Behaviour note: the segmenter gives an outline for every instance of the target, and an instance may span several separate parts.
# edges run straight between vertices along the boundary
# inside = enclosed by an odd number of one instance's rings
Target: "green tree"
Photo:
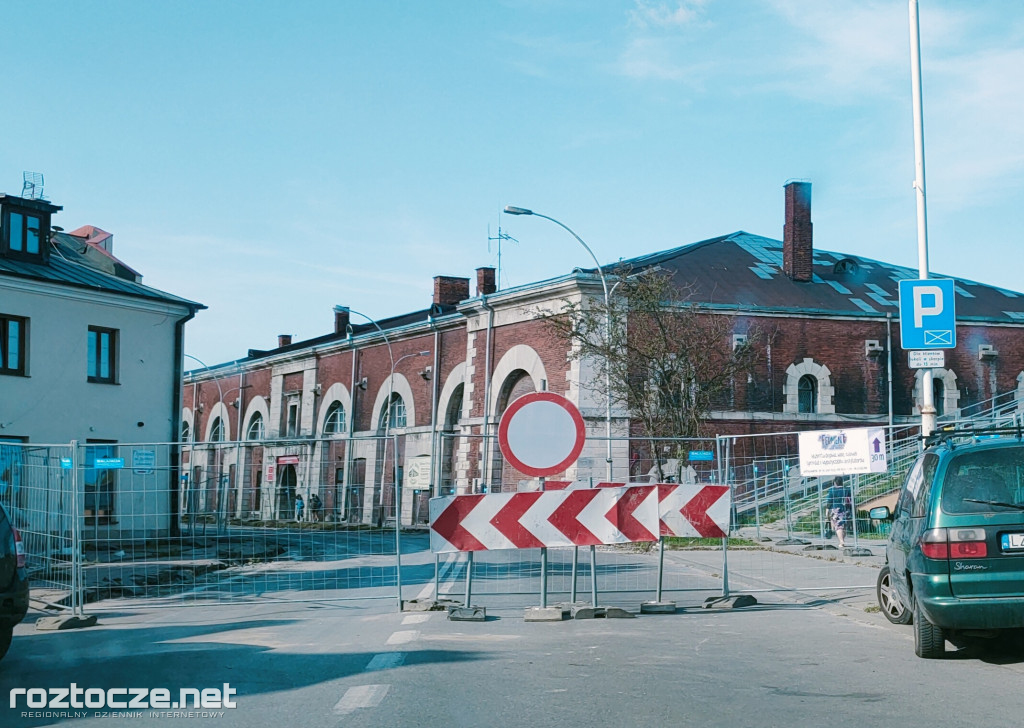
[[[612,291],[607,310],[602,296],[586,296],[581,302],[567,301],[560,311],[541,315],[549,327],[568,344],[571,359],[589,361],[594,367],[594,376],[580,384],[604,402],[606,366],[608,371],[609,393],[613,406],[627,411],[633,426],[648,440],[652,456],[658,453],[654,442],[660,438],[693,438],[715,434],[706,432],[706,419],[711,409],[728,406],[736,381],[747,382],[759,360],[763,335],[755,325],[747,326],[745,331],[736,331],[737,317],[712,312],[708,307],[692,301],[693,287],[676,282],[672,274],[656,269],[634,270],[621,268],[606,276]],[[733,334],[746,334],[746,342],[733,346]],[[671,456],[684,459],[686,448],[678,447]]]

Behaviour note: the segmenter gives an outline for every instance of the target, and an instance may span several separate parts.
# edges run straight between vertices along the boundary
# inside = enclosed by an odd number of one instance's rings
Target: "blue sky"
[[[591,263],[584,249],[547,220],[499,215],[506,203],[531,208],[571,226],[605,263],[741,230],[781,239],[784,183],[791,178],[812,181],[815,246],[917,267],[913,140],[907,2],[858,0],[509,0],[502,2],[104,2],[46,3],[3,1],[5,24],[18,30],[0,45],[5,102],[0,105],[0,190],[18,194],[23,170],[45,173],[47,197],[65,208],[54,221],[68,230],[89,223],[115,233],[115,254],[144,274],[145,283],[209,305],[188,328],[186,350],[211,365],[244,356],[248,348],[272,348],[281,332],[305,339],[331,330],[335,303],[381,318],[429,306],[434,275],[474,276],[476,267],[497,264],[497,225],[520,241],[502,246],[502,288],[552,277]],[[1024,4],[992,0],[920,0],[931,267],[935,272],[1020,290],[1024,183]]]

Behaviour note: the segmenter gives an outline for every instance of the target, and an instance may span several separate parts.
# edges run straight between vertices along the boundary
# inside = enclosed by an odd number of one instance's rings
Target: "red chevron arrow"
[[[461,496],[454,498],[452,502],[434,521],[432,529],[460,551],[487,550],[486,546],[461,525],[466,516],[487,496],[483,494]]]
[[[577,520],[580,513],[600,492],[596,489],[579,489],[581,490],[570,491],[561,505],[558,506],[548,519],[550,523],[576,545],[598,545],[603,542]]]
[[[514,544],[518,548],[541,548],[545,544],[519,522],[522,517],[543,494],[539,492],[517,493],[511,497],[508,503],[497,512],[490,522],[494,527]]]
[[[709,485],[703,487],[681,510],[682,515],[687,519],[702,536],[707,538],[720,537],[726,537],[726,535],[712,519],[707,514],[708,509],[729,491],[728,486],[719,486]]]
[[[632,542],[658,541],[658,537],[653,534],[640,523],[633,514],[651,493],[654,486],[628,487],[624,493],[615,503],[605,516],[608,521]]]

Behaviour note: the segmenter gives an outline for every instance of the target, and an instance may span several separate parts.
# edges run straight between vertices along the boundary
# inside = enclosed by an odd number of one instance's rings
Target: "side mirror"
[[[886,506],[883,506],[870,509],[868,514],[870,519],[875,520],[890,520],[893,515],[889,508]]]

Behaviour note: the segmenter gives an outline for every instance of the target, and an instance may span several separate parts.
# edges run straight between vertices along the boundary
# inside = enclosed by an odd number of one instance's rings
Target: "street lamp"
[[[606,336],[609,347],[611,343],[611,327],[610,294],[605,275],[600,264],[590,247],[571,229],[561,222],[551,217],[527,209],[509,205],[504,208],[504,213],[512,215],[529,215],[539,217],[550,221],[561,227],[572,235],[588,253],[593,260],[602,285],[605,309],[605,318]],[[607,481],[612,482],[612,459],[610,361],[609,357],[606,353],[605,362],[606,409],[605,415],[606,425],[606,475]]]
[[[217,514],[218,534],[224,534],[226,517],[221,514],[226,508],[226,499],[220,471],[220,467],[222,463],[220,458],[221,454],[220,450],[215,450],[216,462],[218,470],[218,478],[217,489],[218,501]],[[218,390],[218,403],[223,405],[224,399],[224,393],[220,384],[218,376],[214,376],[213,380]],[[184,353],[183,356],[195,361],[209,371],[210,367],[196,356]],[[191,464],[191,455],[195,449],[189,444],[190,460]],[[192,441],[195,442],[194,424],[193,426]],[[236,447],[236,467],[237,465],[238,452]],[[192,483],[190,488],[194,489],[196,484]],[[199,383],[195,382],[196,389],[199,387]],[[222,428],[222,440],[224,430]],[[228,434],[230,437],[230,432],[228,429]]]
[[[388,396],[386,405],[384,449],[382,463],[386,461],[386,451],[388,438],[390,433],[392,400],[394,395],[393,386],[393,379],[397,364],[406,358],[429,355],[430,351],[422,351],[404,355],[397,360],[394,357],[390,341],[384,331],[377,322],[365,314],[347,307],[348,312],[361,316],[374,326],[381,335],[387,347],[391,366],[388,381]],[[396,441],[393,451],[393,476],[395,480],[395,509],[396,513],[395,524],[396,552],[396,577],[399,607],[401,608],[402,602],[401,555],[401,498],[401,490],[397,481],[398,458]]]

